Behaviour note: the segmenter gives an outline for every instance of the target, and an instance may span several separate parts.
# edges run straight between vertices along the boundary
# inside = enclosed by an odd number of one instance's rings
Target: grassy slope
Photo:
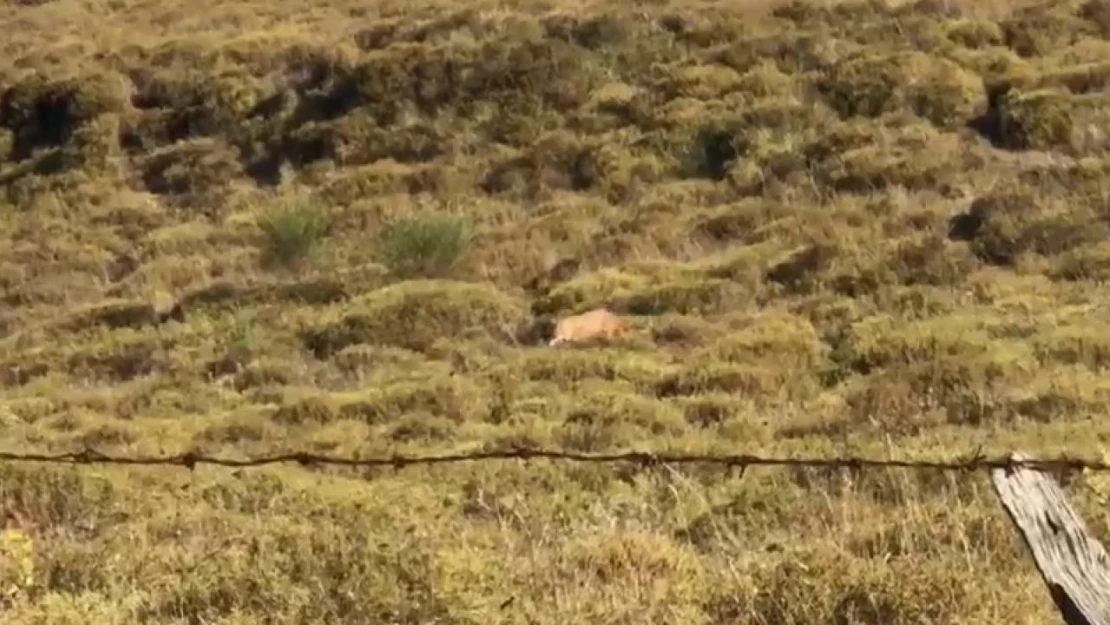
[[[654,449],[949,456],[974,449],[1101,454],[1110,399],[1107,291],[1110,1],[1059,2],[1025,13],[1000,3],[929,2],[894,10],[879,2],[829,9],[771,3],[660,3],[615,13],[609,3],[426,4],[371,2],[56,0],[35,7],[0,7],[0,181],[0,393],[4,450],[69,450],[86,444],[111,453],[203,452],[236,455],[295,448],[334,453],[439,452],[518,442],[580,450]],[[770,623],[1053,622],[1048,599],[982,477],[757,469],[742,477],[713,470],[638,472],[618,467],[509,462],[373,473],[283,467],[257,470],[0,467],[0,508],[32,522],[33,576],[20,582],[9,544],[0,574],[14,590],[6,623]],[[445,211],[473,220],[476,242],[445,280],[404,280],[381,265],[376,241],[393,218]],[[604,303],[637,315],[638,335],[625,343],[556,350],[512,341],[513,325]],[[289,269],[266,263],[265,211],[287,200],[325,209],[332,227],[310,258]],[[1106,481],[1087,475],[1070,485],[1094,530],[1107,536]],[[578,263],[571,276],[544,273],[566,258]],[[178,301],[184,316],[150,324]]]

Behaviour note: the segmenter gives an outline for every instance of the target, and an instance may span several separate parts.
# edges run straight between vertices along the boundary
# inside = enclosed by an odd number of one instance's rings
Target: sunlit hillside
[[[125,456],[197,452],[235,459],[291,450],[361,458],[529,447],[585,452],[653,451],[953,459],[973,452],[1102,457],[1110,430],[1110,235],[1110,0],[1054,1],[1033,6],[952,0],[887,3],[529,0],[515,2],[27,0],[0,5],[0,451],[55,453],[85,449]],[[0,618],[8,624],[674,624],[1047,624],[1060,618],[984,475],[801,469],[576,464],[535,459],[361,470],[292,464],[246,469],[2,464],[0,507],[11,531],[0,537]],[[602,305],[633,320],[623,339],[548,347],[554,320]],[[1110,479],[1089,473],[1067,482],[1070,495],[1097,536],[1110,538]]]

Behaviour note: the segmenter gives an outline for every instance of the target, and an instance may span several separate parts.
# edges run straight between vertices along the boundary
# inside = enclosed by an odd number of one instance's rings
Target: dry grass
[[[435,452],[524,443],[591,451],[639,449],[939,457],[971,450],[1101,454],[1110,429],[1109,339],[1110,217],[1110,1],[1035,3],[924,0],[914,3],[656,2],[616,9],[613,2],[369,2],[57,0],[0,6],[0,424],[6,449],[245,454],[296,448],[342,455]],[[0,580],[5,623],[837,623],[1053,623],[1049,599],[984,480],[919,474],[760,470],[741,477],[708,470],[647,471],[534,462],[357,472],[289,467],[251,471],[0,466],[0,510],[25,520],[23,531],[0,536]],[[546,349],[552,318],[598,306],[633,315],[635,331],[616,342]],[[1095,531],[1106,537],[1108,480],[1086,475],[1068,485]]]

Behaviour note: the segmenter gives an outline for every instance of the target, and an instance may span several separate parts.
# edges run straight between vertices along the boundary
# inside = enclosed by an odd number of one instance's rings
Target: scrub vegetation
[[[1110,432],[1110,151],[1110,0],[858,2],[662,0],[658,2],[294,0],[25,0],[0,7],[0,450],[50,452],[92,449],[121,456],[197,452],[233,457],[298,450],[342,456],[441,453],[528,445],[597,453],[625,450],[953,458],[970,452],[1101,455]],[[983,475],[781,469],[650,468],[527,460],[376,470],[289,466],[243,469],[0,464],[0,609],[7,624],[574,624],[1047,623],[1059,617]],[[631,317],[634,329],[620,340],[547,347],[554,319],[601,306]],[[1110,535],[1110,479],[1080,474],[1065,483],[1095,534]]]

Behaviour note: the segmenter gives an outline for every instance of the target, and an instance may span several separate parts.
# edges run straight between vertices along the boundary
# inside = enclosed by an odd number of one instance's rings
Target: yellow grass
[[[1110,401],[1109,277],[1110,5],[1107,1],[882,3],[498,1],[55,1],[0,6],[0,449],[51,452],[88,447],[118,455],[200,452],[234,457],[295,449],[343,456],[439,453],[526,444],[580,451],[638,450],[946,458],[973,451],[1103,455]],[[367,471],[286,466],[254,469],[0,466],[0,508],[14,530],[0,536],[0,586],[4,623],[586,623],[1049,623],[1058,617],[983,475],[760,469],[739,476],[718,470],[569,465],[537,460]],[[632,317],[633,331],[617,340],[547,348],[555,319],[602,306]],[[1086,474],[1067,486],[1095,533],[1106,538],[1108,479]]]

